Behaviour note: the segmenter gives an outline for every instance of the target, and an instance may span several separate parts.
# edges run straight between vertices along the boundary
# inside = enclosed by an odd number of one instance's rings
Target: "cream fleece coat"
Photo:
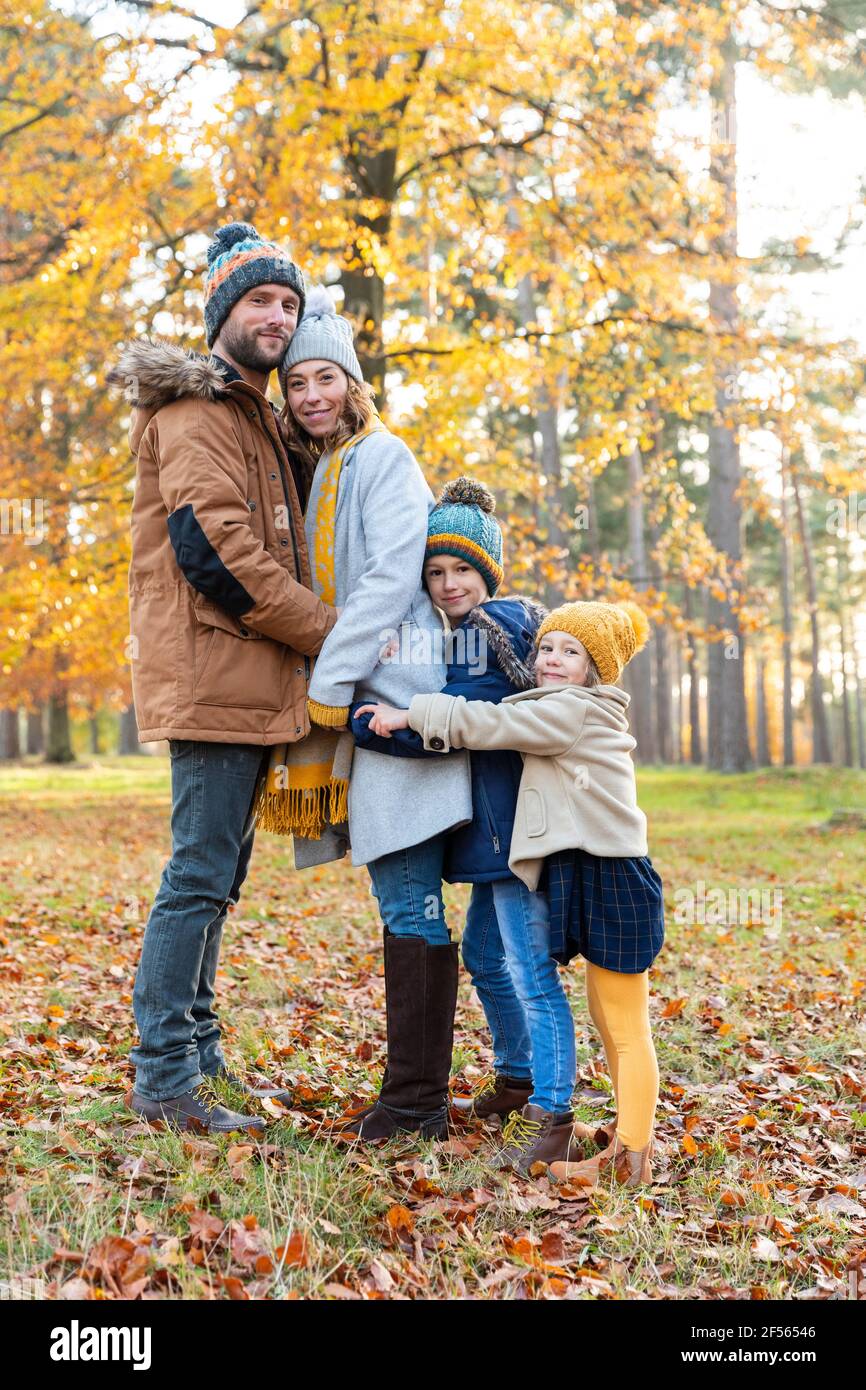
[[[525,756],[508,867],[533,891],[537,888],[544,858],[558,851],[578,847],[600,857],[638,857],[647,855],[646,818],[637,805],[635,772],[631,754],[636,742],[629,732],[626,713],[631,697],[612,684],[589,687],[569,685],[534,689],[510,696],[497,705],[438,694],[414,696],[409,707],[409,726],[422,736],[426,748],[446,753],[452,748],[517,750]]]

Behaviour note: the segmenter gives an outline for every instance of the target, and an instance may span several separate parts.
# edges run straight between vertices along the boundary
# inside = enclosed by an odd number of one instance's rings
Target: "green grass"
[[[293,1086],[296,1100],[288,1117],[272,1116],[264,1143],[147,1132],[123,1106],[133,1028],[130,991],[146,914],[168,846],[168,766],[166,758],[98,758],[56,770],[30,765],[0,769],[0,1155],[0,1277],[42,1277],[50,1297],[64,1293],[172,1297],[649,1298],[846,1296],[846,1262],[864,1243],[866,1098],[863,1030],[866,834],[821,828],[835,808],[866,806],[866,776],[837,769],[769,770],[734,778],[686,768],[639,768],[639,797],[649,819],[651,855],[665,882],[668,940],[651,973],[653,1025],[661,1077],[654,1188],[643,1194],[601,1190],[586,1201],[563,1195],[543,1177],[519,1183],[491,1170],[492,1134],[476,1127],[456,1152],[408,1139],[381,1149],[345,1149],[327,1139],[327,1118],[376,1094],[384,1048],[380,932],[366,874],[345,864],[296,875],[286,841],[261,835],[240,906],[226,929],[218,988],[229,1056]],[[576,1018],[579,1068],[575,1113],[585,1120],[606,1115],[611,1086],[584,1000],[580,965],[563,973]],[[781,891],[782,921],[677,921],[676,905],[701,882],[710,888]],[[483,1019],[463,978],[454,1057],[455,1081],[464,1088],[490,1065]],[[459,930],[468,891],[447,889],[450,922]],[[411,1231],[388,1222],[398,1208],[409,1210]]]

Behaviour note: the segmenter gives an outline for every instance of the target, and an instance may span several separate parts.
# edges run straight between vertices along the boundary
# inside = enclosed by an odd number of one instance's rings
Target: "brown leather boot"
[[[615,1183],[632,1189],[652,1183],[652,1172],[650,1162],[653,1146],[653,1138],[639,1151],[628,1150],[615,1135],[609,1147],[589,1160],[577,1163],[557,1161],[551,1165],[551,1175],[558,1183],[566,1182],[574,1186],[607,1187]]]
[[[494,1167],[511,1168],[525,1176],[535,1162],[550,1164],[556,1161],[566,1162],[579,1152],[578,1142],[574,1138],[572,1127],[573,1121],[570,1113],[561,1115],[546,1111],[536,1105],[527,1103],[521,1110],[514,1112],[504,1125],[502,1134],[503,1146],[492,1162]]]
[[[381,1140],[403,1133],[417,1133],[424,1139],[448,1137],[447,1097],[451,1063],[458,976],[458,948],[456,944],[430,946],[421,938],[387,935],[385,943],[385,977],[387,1045],[387,1064],[377,1103],[357,1115],[333,1125],[330,1133],[346,1139]]]
[[[506,1117],[526,1104],[533,1084],[531,1079],[510,1078],[500,1073],[484,1078],[470,1097],[457,1097],[452,1099],[452,1108],[459,1117],[486,1119],[496,1115]]]

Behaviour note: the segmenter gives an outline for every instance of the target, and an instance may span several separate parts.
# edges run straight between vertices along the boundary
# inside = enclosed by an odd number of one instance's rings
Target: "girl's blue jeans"
[[[555,961],[551,958],[548,903],[545,893],[531,892],[514,876],[508,879],[473,885],[462,943],[463,960],[483,1006],[492,1037],[495,1072],[516,1079],[531,1079],[534,1087],[528,1101],[551,1113],[570,1110],[576,1075],[575,1033],[572,1015]]]

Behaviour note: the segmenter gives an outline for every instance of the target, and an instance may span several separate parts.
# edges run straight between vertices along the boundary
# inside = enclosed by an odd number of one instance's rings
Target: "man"
[[[227,1070],[214,1003],[214,986],[224,919],[246,876],[252,846],[254,789],[270,746],[302,739],[309,731],[306,702],[310,663],[338,615],[312,593],[303,519],[303,479],[294,475],[265,392],[305,307],[304,278],[285,250],[263,240],[252,226],[235,223],[219,229],[209,249],[205,283],[205,320],[210,359],[189,354],[169,345],[144,341],[128,345],[109,380],[127,385],[136,405],[129,435],[137,463],[129,576],[133,688],[140,741],[168,739],[172,773],[172,851],[147,923],[133,999],[140,1040],[131,1053],[137,1072],[129,1106],[143,1118],[214,1132],[264,1128],[261,1120],[216,1104],[211,1077],[223,1077],[246,1096],[283,1095],[275,1087],[248,1085]]]

